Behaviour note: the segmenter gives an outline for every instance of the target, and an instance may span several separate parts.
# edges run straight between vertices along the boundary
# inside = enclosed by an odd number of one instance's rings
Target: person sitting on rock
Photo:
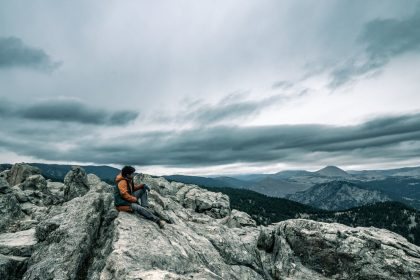
[[[164,221],[157,217],[148,210],[149,207],[148,202],[148,192],[151,189],[145,184],[141,184],[135,185],[133,180],[134,176],[135,168],[131,166],[124,166],[119,174],[116,176],[115,181],[114,191],[115,205],[118,211],[131,212],[135,212],[146,218],[155,222],[159,225],[160,229],[164,227],[165,223]]]

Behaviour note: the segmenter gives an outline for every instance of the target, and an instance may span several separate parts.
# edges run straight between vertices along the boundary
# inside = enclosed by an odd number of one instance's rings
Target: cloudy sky
[[[38,162],[112,165],[117,167],[127,164],[135,165],[139,171],[155,174],[216,174],[272,172],[288,169],[316,170],[326,165],[336,165],[345,169],[370,169],[420,165],[420,1],[403,0],[395,1],[377,0],[269,1],[37,1],[3,0],[0,4],[0,162]]]

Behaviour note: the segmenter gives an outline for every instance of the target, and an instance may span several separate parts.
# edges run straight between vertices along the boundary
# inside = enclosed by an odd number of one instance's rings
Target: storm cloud
[[[199,125],[208,125],[237,120],[245,120],[253,118],[263,110],[268,107],[276,105],[281,105],[282,102],[286,101],[288,97],[281,95],[276,95],[257,100],[247,100],[246,94],[232,94],[214,104],[203,104],[190,109],[186,114],[178,117],[183,120],[191,120]]]
[[[85,105],[82,101],[67,99],[54,99],[52,100],[47,100],[28,105],[10,103],[5,106],[0,106],[0,114],[4,117],[26,119],[36,121],[46,121],[69,122],[92,125],[125,125],[135,120],[138,116],[138,112],[126,110],[122,111],[110,111]]]
[[[115,163],[120,164],[178,166],[193,167],[237,163],[263,163],[284,162],[303,163],[309,160],[340,157],[353,161],[402,159],[420,156],[420,114],[411,114],[398,116],[388,116],[374,119],[358,125],[348,126],[308,125],[281,125],[252,127],[222,126],[192,129],[183,131],[160,131],[126,134],[107,139],[92,137],[82,140],[68,139],[68,141],[78,144],[65,149],[58,149],[48,145],[48,137],[45,137],[45,145],[36,149],[30,141],[21,141],[17,143],[3,138],[2,145],[6,145],[9,149],[18,150],[23,154],[40,157],[46,160],[62,160],[88,162],[92,161],[103,164]]]
[[[0,2],[0,159],[4,162],[16,162],[22,160],[141,165],[152,170],[173,170],[183,166],[186,173],[200,166],[209,171],[224,169],[226,164],[232,164],[238,173],[255,167],[273,170],[277,168],[318,167],[326,162],[346,168],[355,165],[371,168],[376,161],[376,166],[401,166],[407,163],[420,164],[418,77],[420,73],[420,8],[417,0],[349,1],[273,1],[122,1],[69,1],[64,5],[53,0],[25,2],[5,0]]]
[[[161,114],[149,116],[149,120],[157,123],[162,122],[170,123],[174,125],[184,124],[188,124],[194,127],[201,127],[234,124],[239,122],[243,122],[254,119],[258,115],[271,108],[278,108],[307,94],[307,90],[303,90],[291,95],[282,94],[276,94],[257,99],[253,98],[249,98],[249,92],[245,91],[240,91],[230,94],[215,102],[208,103],[203,100],[196,100],[190,101],[185,104],[175,114]]]
[[[395,57],[410,52],[420,52],[420,5],[415,11],[413,15],[405,19],[376,19],[365,24],[357,40],[364,48],[364,52],[357,57],[352,57],[331,72],[332,79],[329,86],[335,88],[347,83],[353,81],[359,77],[379,71]]]
[[[31,47],[25,44],[20,38],[14,37],[0,37],[0,68],[7,68],[18,67],[31,68],[40,70],[45,71],[52,71],[58,67],[61,63],[53,61],[42,49]]]

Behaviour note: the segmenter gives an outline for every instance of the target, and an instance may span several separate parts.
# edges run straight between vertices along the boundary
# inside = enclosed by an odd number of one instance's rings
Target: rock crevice
[[[0,230],[0,279],[7,279],[177,279],[379,279],[420,279],[420,248],[410,243],[402,237],[389,231],[373,228],[353,228],[338,224],[323,223],[300,219],[293,219],[263,227],[257,227],[255,221],[247,214],[230,208],[229,198],[223,194],[207,191],[196,186],[173,182],[143,174],[134,179],[150,186],[150,207],[155,214],[169,222],[164,229],[134,213],[116,212],[111,187],[94,175],[87,174],[79,167],[74,167],[66,176],[65,184],[45,181],[40,175],[25,169],[25,165],[18,165],[13,172],[2,172],[0,179],[0,201],[7,207],[1,207]],[[5,178],[14,178],[12,186]]]

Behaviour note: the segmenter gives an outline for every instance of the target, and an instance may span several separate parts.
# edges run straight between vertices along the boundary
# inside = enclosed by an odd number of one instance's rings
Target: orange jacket
[[[132,194],[136,191],[143,188],[145,184],[134,185],[134,181],[123,177],[121,173],[120,173],[115,177],[115,182],[120,192],[121,197],[125,200],[132,203],[137,203],[137,198]],[[116,206],[117,210],[119,211],[132,212],[131,206]]]

